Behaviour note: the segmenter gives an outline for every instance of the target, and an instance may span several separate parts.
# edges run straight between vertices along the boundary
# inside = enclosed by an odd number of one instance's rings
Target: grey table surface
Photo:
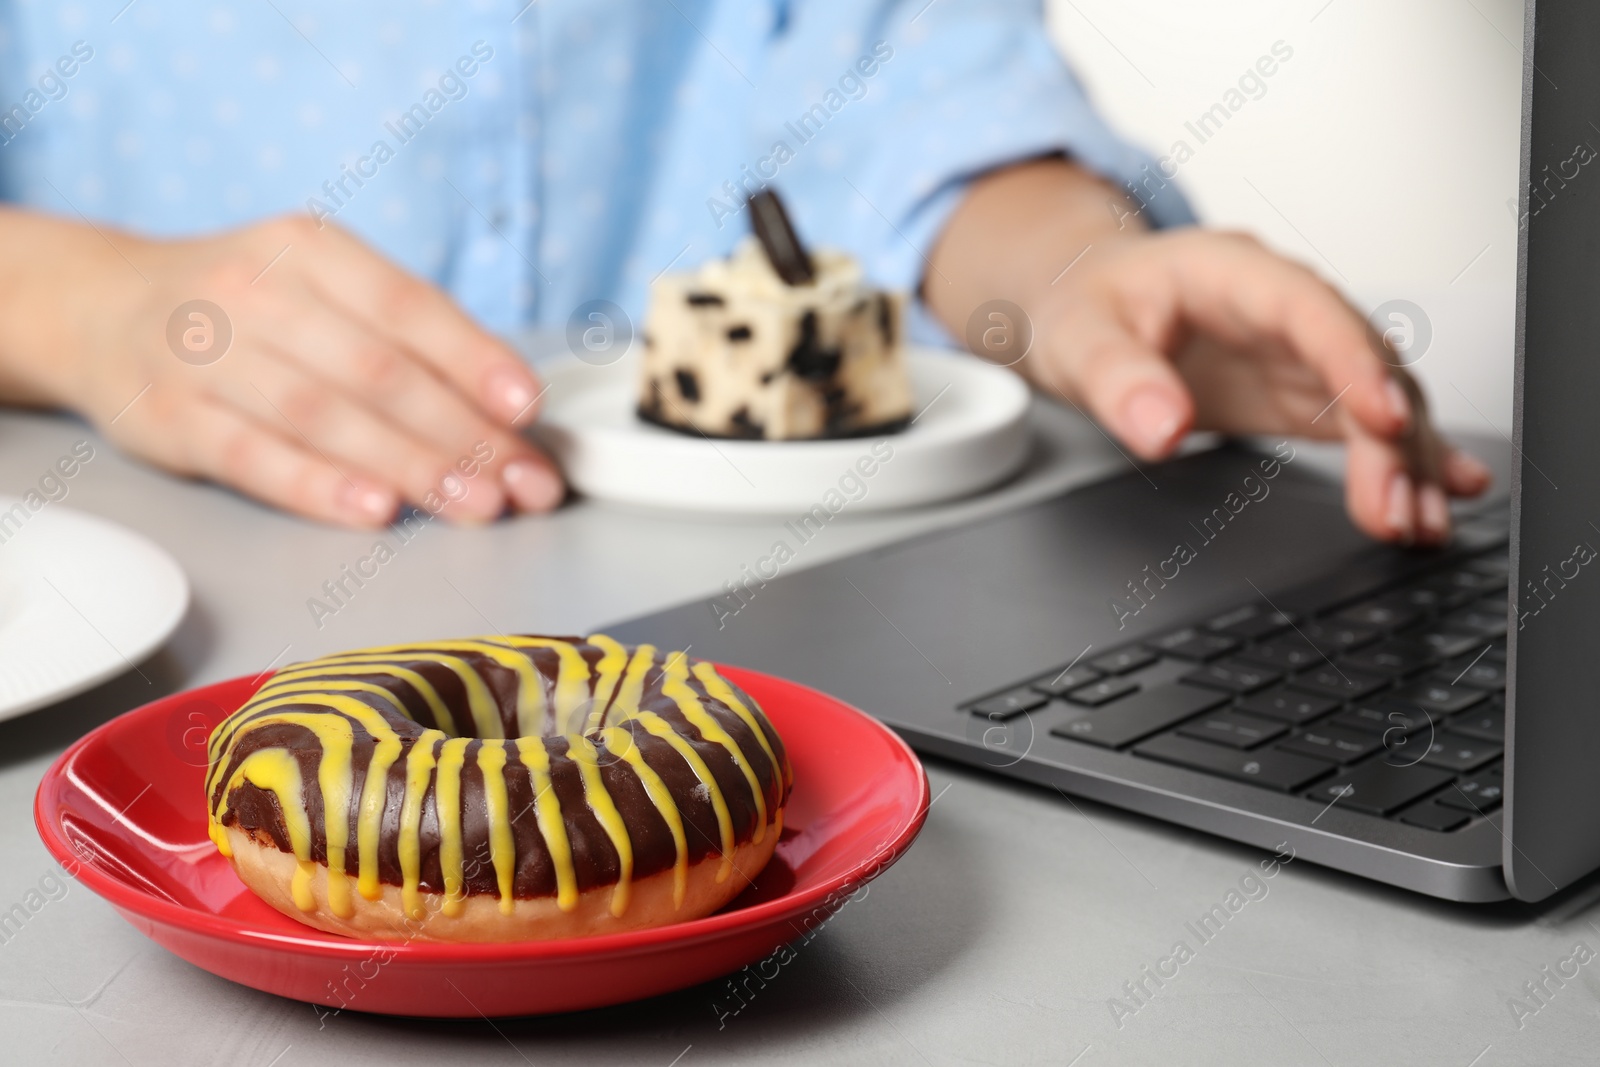
[[[231,1064],[267,1067],[425,1063],[694,1065],[715,1063],[1102,1064],[1556,1064],[1600,1061],[1600,965],[1531,1000],[1523,989],[1582,945],[1600,948],[1600,885],[1593,878],[1544,905],[1451,906],[1302,863],[1288,864],[1207,944],[1186,929],[1255,869],[1266,854],[1137,816],[932,761],[928,768],[937,799],[915,847],[812,940],[737,1014],[718,1019],[719,982],[638,1004],[562,1017],[448,1022],[391,1019],[349,1011],[324,1018],[310,1006],[237,986],[182,961],[147,940],[76,883],[0,944],[0,1064]],[[0,911],[19,901],[53,869],[31,823],[32,794],[49,762],[73,739],[116,714],[168,692],[343,648],[488,629],[575,632],[721,590],[731,560],[751,559],[769,544],[779,519],[709,519],[573,502],[554,515],[465,530],[430,525],[334,616],[314,623],[305,601],[375,539],[281,516],[216,487],[171,479],[102,448],[62,505],[113,518],[159,542],[182,562],[194,586],[193,606],[171,643],[140,668],[67,702],[0,724]],[[1039,446],[1022,476],[982,498],[915,512],[844,517],[817,539],[806,565],[1052,494],[1127,465],[1098,430],[1071,411],[1038,401],[1031,417]],[[68,417],[0,412],[0,492],[21,492],[88,430]],[[1138,1003],[1125,990],[1183,939],[1194,956]],[[1512,1012],[1513,996],[1537,1011]],[[1136,1010],[1113,1013],[1113,997]]]

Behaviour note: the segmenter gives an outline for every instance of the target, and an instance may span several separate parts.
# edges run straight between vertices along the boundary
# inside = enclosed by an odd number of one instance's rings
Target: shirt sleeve
[[[792,154],[770,179],[791,202],[807,234],[855,251],[878,283],[911,291],[927,269],[927,254],[973,178],[1006,164],[1059,153],[1128,190],[1140,215],[1156,227],[1192,223],[1195,217],[1175,183],[1161,172],[1153,158],[1117,136],[1092,107],[1082,87],[1048,39],[1039,3],[1020,0],[883,0],[875,4],[852,0],[795,0],[783,6],[762,81],[785,89],[760,95],[777,112],[759,116],[759,125],[779,132]]]

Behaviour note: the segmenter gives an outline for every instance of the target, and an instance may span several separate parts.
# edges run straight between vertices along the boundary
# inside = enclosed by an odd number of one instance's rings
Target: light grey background
[[[177,959],[139,935],[99,899],[75,884],[0,947],[0,1063],[105,1065],[558,1064],[1046,1064],[1495,1065],[1593,1062],[1600,962],[1588,965],[1519,1030],[1508,999],[1581,942],[1600,950],[1594,878],[1545,906],[1452,906],[1293,862],[1204,946],[1184,926],[1221,901],[1265,854],[1114,810],[935,763],[929,768],[936,800],[918,844],[720,1029],[714,1004],[728,997],[718,983],[636,1005],[552,1019],[422,1022],[347,1013],[321,1020],[314,1008],[232,985]],[[429,527],[319,631],[305,605],[322,581],[369,548],[373,535],[328,529],[268,511],[224,491],[155,474],[103,447],[62,504],[123,521],[173,551],[194,581],[195,605],[171,645],[134,673],[61,705],[0,725],[0,912],[22,899],[51,869],[31,822],[32,793],[50,760],[86,729],[159,694],[346,647],[487,630],[575,631],[720,590],[732,561],[752,558],[770,543],[781,520],[699,519],[575,503],[551,518],[514,520],[476,531]],[[1033,414],[1040,449],[1025,476],[989,497],[934,510],[833,522],[797,567],[1045,494],[1124,466],[1098,431],[1061,407],[1039,404]],[[20,492],[87,431],[65,417],[0,413],[0,492]],[[1118,1028],[1108,1002],[1183,938],[1197,955]]]

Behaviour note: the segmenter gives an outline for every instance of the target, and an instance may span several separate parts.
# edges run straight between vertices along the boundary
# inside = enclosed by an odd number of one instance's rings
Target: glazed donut
[[[502,635],[358,650],[284,667],[212,732],[206,783],[211,838],[248,887],[279,911],[321,930],[380,940],[500,941],[584,936],[647,927],[709,915],[744,890],[768,861],[780,836],[792,775],[781,741],[757,704],[705,662],[596,634],[588,638]]]

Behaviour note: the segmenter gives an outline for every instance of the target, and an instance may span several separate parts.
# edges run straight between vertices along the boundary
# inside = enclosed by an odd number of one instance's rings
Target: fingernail
[[[1450,527],[1450,516],[1447,500],[1440,487],[1431,483],[1423,485],[1418,492],[1418,508],[1420,515],[1420,524],[1434,543],[1442,543],[1448,539]]]
[[[1150,454],[1163,454],[1171,445],[1180,425],[1180,415],[1166,391],[1151,387],[1139,388],[1124,404],[1124,422],[1141,449]]]
[[[1385,382],[1385,391],[1392,413],[1398,422],[1402,424],[1402,428],[1409,426],[1412,414],[1410,401],[1404,389],[1392,378]]]
[[[337,502],[342,511],[369,521],[385,522],[392,517],[398,505],[398,497],[389,490],[357,481],[348,481],[339,488]]]
[[[559,505],[564,496],[564,487],[558,476],[544,465],[525,459],[519,459],[508,463],[503,472],[503,480],[510,495],[520,510],[532,512],[547,512]]]
[[[517,423],[526,419],[539,395],[529,375],[514,368],[502,367],[491,374],[489,381],[490,394],[508,422]]]
[[[1411,480],[1405,473],[1398,473],[1393,476],[1390,484],[1388,496],[1388,507],[1386,521],[1393,533],[1402,541],[1410,542],[1414,536],[1413,513],[1413,497]]]
[[[1456,466],[1458,476],[1466,480],[1475,481],[1482,481],[1490,479],[1492,475],[1490,468],[1474,456],[1463,451],[1457,450],[1452,453],[1450,462]]]

